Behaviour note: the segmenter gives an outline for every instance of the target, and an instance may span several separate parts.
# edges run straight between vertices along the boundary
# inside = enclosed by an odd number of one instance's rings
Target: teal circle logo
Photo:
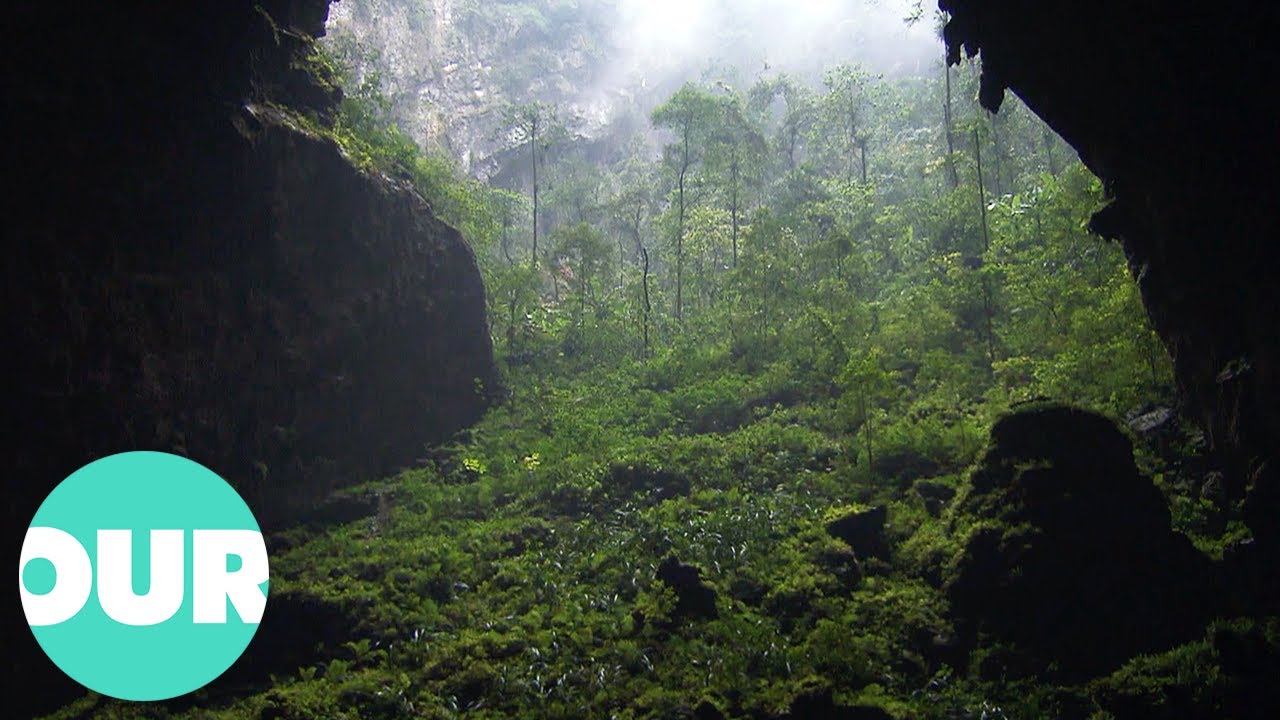
[[[61,482],[39,507],[23,542],[18,577],[23,609],[34,636],[48,657],[73,680],[103,695],[134,701],[165,700],[195,691],[217,678],[239,658],[251,641],[265,609],[269,572],[265,543],[255,518],[239,494],[217,474],[190,459],[161,452],[127,452],[103,458],[84,466]]]

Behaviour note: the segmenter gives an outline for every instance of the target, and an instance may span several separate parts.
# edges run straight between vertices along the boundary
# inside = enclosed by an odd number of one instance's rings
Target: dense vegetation
[[[945,650],[952,629],[943,585],[962,548],[950,530],[950,500],[963,487],[995,420],[1023,401],[1049,397],[1123,420],[1172,396],[1169,360],[1149,329],[1121,251],[1089,235],[1084,222],[1104,201],[1101,186],[1049,130],[1013,101],[997,117],[978,112],[971,68],[891,82],[842,65],[814,85],[780,73],[750,79],[725,70],[683,87],[651,112],[651,134],[600,141],[576,136],[556,108],[532,103],[509,109],[515,179],[505,190],[461,178],[447,158],[423,152],[392,126],[372,73],[349,85],[343,113],[331,128],[302,117],[370,167],[409,180],[471,240],[488,283],[492,334],[506,374],[507,399],[479,425],[404,474],[351,490],[346,503],[369,512],[301,526],[273,539],[272,611],[329,621],[304,626],[305,652],[273,665],[272,686],[205,690],[202,717],[763,718],[828,706],[878,707],[886,717],[1046,717],[1160,705],[1175,687],[1187,702],[1211,709],[1220,698],[1215,636],[1233,632],[1280,643],[1275,625],[1220,621],[1205,640],[1134,660],[1114,674],[1086,684],[993,680]],[[1167,495],[1176,525],[1211,556],[1240,531],[1238,523],[1186,488],[1176,461],[1138,442],[1140,466]],[[880,551],[856,551],[832,526],[886,508]],[[65,718],[93,708],[109,718],[153,711],[90,698],[63,712]],[[495,21],[477,6],[468,22]]]

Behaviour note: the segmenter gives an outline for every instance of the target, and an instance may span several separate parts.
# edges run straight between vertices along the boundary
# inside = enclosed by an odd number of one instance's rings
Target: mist
[[[695,77],[709,66],[732,67],[750,76],[766,69],[816,77],[825,67],[844,62],[860,64],[875,73],[889,76],[921,73],[941,56],[941,43],[928,22],[909,24],[905,19],[914,3],[909,0],[621,0],[618,4],[618,21],[614,41],[619,53],[618,70],[639,75],[647,83],[669,81],[672,76]]]
[[[475,173],[488,172],[472,162],[502,151],[500,116],[492,108],[538,100],[559,108],[583,136],[594,137],[625,126],[645,131],[648,112],[686,82],[726,83],[744,90],[759,78],[785,72],[818,88],[824,70],[839,64],[856,64],[873,74],[889,78],[935,72],[944,52],[931,22],[907,23],[917,0],[586,0],[541,4],[533,22],[523,1],[471,5],[460,0],[346,0],[331,7],[329,41],[344,38],[376,51],[384,92],[394,99],[394,121],[424,145],[444,145]]]
[[[612,5],[611,62],[595,69],[592,85],[581,89],[569,104],[589,135],[616,120],[617,112],[627,112],[629,103],[618,103],[619,97],[631,97],[644,113],[688,81],[725,82],[744,88],[758,77],[785,72],[819,86],[824,70],[839,64],[853,64],[887,78],[928,73],[942,58],[943,46],[930,22],[909,23],[906,19],[916,2],[910,0],[620,0]]]

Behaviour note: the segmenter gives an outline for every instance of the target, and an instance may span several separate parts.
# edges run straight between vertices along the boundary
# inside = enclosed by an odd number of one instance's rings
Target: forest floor
[[[267,614],[248,655],[213,686],[172,703],[137,705],[88,696],[51,717],[456,718],[939,718],[1136,717],[1175,696],[1213,708],[1215,683],[1226,676],[1208,639],[1133,660],[1111,675],[1073,684],[983,677],[977,658],[956,652],[947,592],[947,570],[963,552],[949,517],[987,440],[971,436],[963,453],[931,454],[927,446],[868,459],[860,435],[851,434],[830,389],[798,386],[786,366],[754,367],[727,348],[557,375],[542,362],[509,371],[510,398],[454,444],[436,451],[425,466],[341,493],[308,522],[271,537],[272,577]],[[1226,531],[1213,525],[1205,506],[1174,491],[1168,463],[1139,441],[1139,462],[1173,502],[1175,519],[1207,553],[1220,552]],[[1249,625],[1242,632],[1277,646],[1280,633],[1274,623]]]

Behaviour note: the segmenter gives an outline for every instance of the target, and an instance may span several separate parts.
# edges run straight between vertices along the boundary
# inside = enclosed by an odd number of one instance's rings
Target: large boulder
[[[1051,673],[1070,680],[1108,672],[1135,654],[1162,649],[1200,633],[1209,599],[1203,591],[1210,584],[1211,564],[1185,537],[1171,530],[1165,498],[1135,467],[1130,440],[1108,418],[1070,407],[1046,404],[1017,409],[994,424],[989,448],[962,489],[952,515],[953,528],[963,539],[963,547],[946,585],[958,629],[970,647],[985,637],[989,651],[980,670],[991,676]]]
[[[890,550],[885,536],[886,523],[888,515],[886,506],[876,506],[851,510],[834,518],[827,523],[826,529],[829,534],[845,542],[859,558],[868,558],[887,559]]]

